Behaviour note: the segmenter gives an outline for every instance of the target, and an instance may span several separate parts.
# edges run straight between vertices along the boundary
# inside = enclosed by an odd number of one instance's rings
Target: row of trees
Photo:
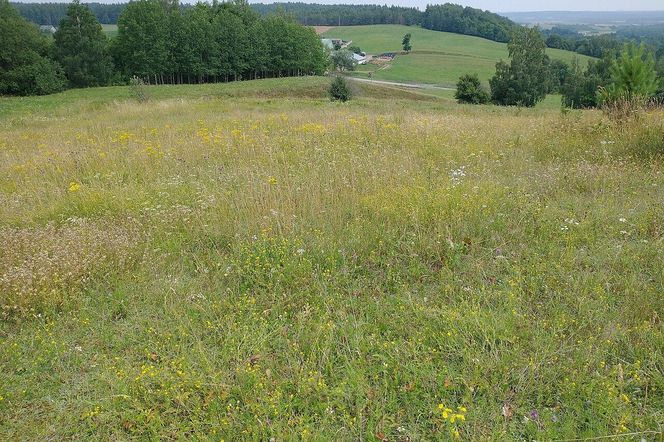
[[[237,80],[263,77],[320,74],[326,69],[326,58],[322,45],[314,30],[277,15],[261,17],[245,3],[198,4],[194,7],[183,11],[176,5],[170,5],[158,0],[140,0],[129,4],[118,21],[118,36],[113,40],[112,49],[119,71],[125,75],[135,75],[157,83],[182,83]]]
[[[419,25],[428,29],[471,35],[501,42],[507,42],[511,34],[519,25],[505,17],[490,12],[449,3],[438,5],[429,5],[424,12],[415,8],[381,5],[333,5],[286,2],[288,3],[252,4],[251,8],[262,15],[276,14],[289,17],[302,24],[311,26],[320,25],[330,26],[388,24]],[[598,58],[609,52],[617,54],[625,41],[643,42],[658,49],[657,57],[664,61],[664,25],[656,25],[632,27],[626,26],[617,28],[615,33],[592,36],[584,35],[571,28],[558,26],[542,31],[547,47],[567,50]],[[65,17],[68,3],[12,3],[24,17],[37,24],[58,26],[60,21]],[[101,23],[116,24],[127,3],[110,4],[91,3],[87,4]],[[192,4],[182,4],[178,7],[183,10],[194,8]]]
[[[21,15],[29,21],[41,25],[50,25],[57,27],[67,14],[69,3],[21,3],[17,2],[11,4],[17,9]],[[108,24],[116,24],[122,11],[126,8],[126,3],[106,4],[96,3],[85,3],[101,23]]]
[[[619,100],[646,99],[655,98],[664,92],[664,71],[659,78],[652,52],[647,51],[645,45],[626,44],[616,57],[610,53],[606,53],[604,58],[590,61],[584,70],[575,59],[571,66],[561,61],[551,61],[545,52],[546,46],[538,28],[520,28],[513,32],[508,47],[510,62],[499,61],[496,66],[496,74],[489,80],[490,92],[485,91],[477,75],[463,75],[457,85],[456,97],[459,102],[477,104],[491,102],[501,105],[533,106],[551,92],[561,92],[564,107],[587,108]]]
[[[575,32],[567,32],[563,29],[557,28],[543,32],[547,47],[552,48],[566,50],[597,58],[601,57],[608,52],[616,53],[620,51],[622,44],[618,40],[614,34],[607,34],[592,36],[587,36],[579,34]]]
[[[423,13],[416,8],[380,5],[330,5],[290,2],[285,3],[257,4],[251,5],[254,10],[262,15],[281,14],[286,14],[293,17],[299,22],[306,25],[325,25],[332,26],[351,25],[392,24],[413,25],[420,24]],[[12,3],[26,19],[37,24],[58,26],[61,20],[65,17],[68,3]],[[89,7],[101,23],[110,24],[116,24],[127,3],[108,4],[88,3]],[[193,6],[184,4],[180,8],[185,9]]]
[[[416,8],[384,5],[333,5],[286,2],[287,3],[252,4],[251,8],[262,15],[286,15],[305,25],[339,26],[385,24],[420,25],[428,29],[477,36],[500,42],[508,41],[511,30],[518,25],[506,18],[490,12],[449,3],[441,5],[428,5],[424,13]],[[26,18],[38,24],[49,24],[57,26],[66,13],[67,4],[49,4],[45,3],[35,4],[16,3],[15,5]],[[89,6],[102,23],[117,23],[125,4],[106,5],[93,3]],[[182,9],[192,8],[188,5],[181,5]]]
[[[109,42],[92,10],[76,1],[67,8],[67,14],[61,21],[52,42],[40,35],[36,27],[24,20],[6,0],[0,0],[0,78],[0,94],[46,94],[61,90],[68,85],[74,87],[97,86],[124,82],[135,75],[149,83],[164,84],[214,82],[264,77],[321,74],[326,68],[327,60],[322,44],[314,31],[282,16],[260,16],[245,3],[198,4],[194,7],[183,9],[177,4],[159,0],[137,0],[126,5],[118,21],[118,36]]]
[[[422,12],[415,8],[395,6],[379,5],[329,5],[306,3],[281,3],[263,4],[252,4],[252,8],[263,15],[282,12],[288,14],[302,24],[313,26],[338,26],[361,25],[388,24],[415,25],[420,24]]]

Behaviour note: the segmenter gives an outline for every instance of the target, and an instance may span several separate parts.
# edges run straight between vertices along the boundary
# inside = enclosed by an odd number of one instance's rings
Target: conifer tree
[[[79,0],[74,0],[68,8],[66,17],[61,21],[58,30],[54,33],[55,47],[55,58],[63,67],[70,84],[75,87],[99,86],[108,84],[113,70],[111,58],[108,49],[108,41],[96,17],[88,7],[80,4]]]

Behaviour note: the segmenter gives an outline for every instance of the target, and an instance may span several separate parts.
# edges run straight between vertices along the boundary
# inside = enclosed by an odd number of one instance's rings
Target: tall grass
[[[570,113],[459,106],[447,102],[359,97],[344,106],[327,101],[323,82],[319,98],[256,97],[163,99],[157,89],[150,103],[118,100],[81,113],[42,114],[36,99],[34,109],[0,128],[0,285],[5,315],[0,330],[0,439],[75,439],[388,440],[544,440],[637,433],[647,438],[662,430],[664,401],[662,313],[664,197],[661,157],[626,154],[638,146],[655,146],[660,115],[652,112],[620,130],[599,112]]]

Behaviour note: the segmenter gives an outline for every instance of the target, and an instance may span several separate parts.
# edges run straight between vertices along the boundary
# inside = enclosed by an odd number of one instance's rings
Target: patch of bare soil
[[[317,34],[322,34],[333,28],[330,26],[313,26],[314,29]]]

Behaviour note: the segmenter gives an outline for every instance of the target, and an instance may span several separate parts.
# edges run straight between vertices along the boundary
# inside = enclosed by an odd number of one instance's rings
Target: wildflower
[[[81,185],[77,182],[73,181],[71,182],[70,183],[68,189],[69,192],[75,192],[79,190],[80,190]]]
[[[268,179],[268,183],[271,185],[275,185],[277,184],[277,180],[274,176],[270,176]]]
[[[462,406],[457,407],[456,413],[453,409],[447,407],[443,404],[439,404],[438,408],[441,412],[442,418],[452,424],[458,421],[462,422],[465,421],[465,414],[468,410]]]
[[[619,217],[619,222],[624,223],[627,221],[626,218],[622,217],[620,219]]]

